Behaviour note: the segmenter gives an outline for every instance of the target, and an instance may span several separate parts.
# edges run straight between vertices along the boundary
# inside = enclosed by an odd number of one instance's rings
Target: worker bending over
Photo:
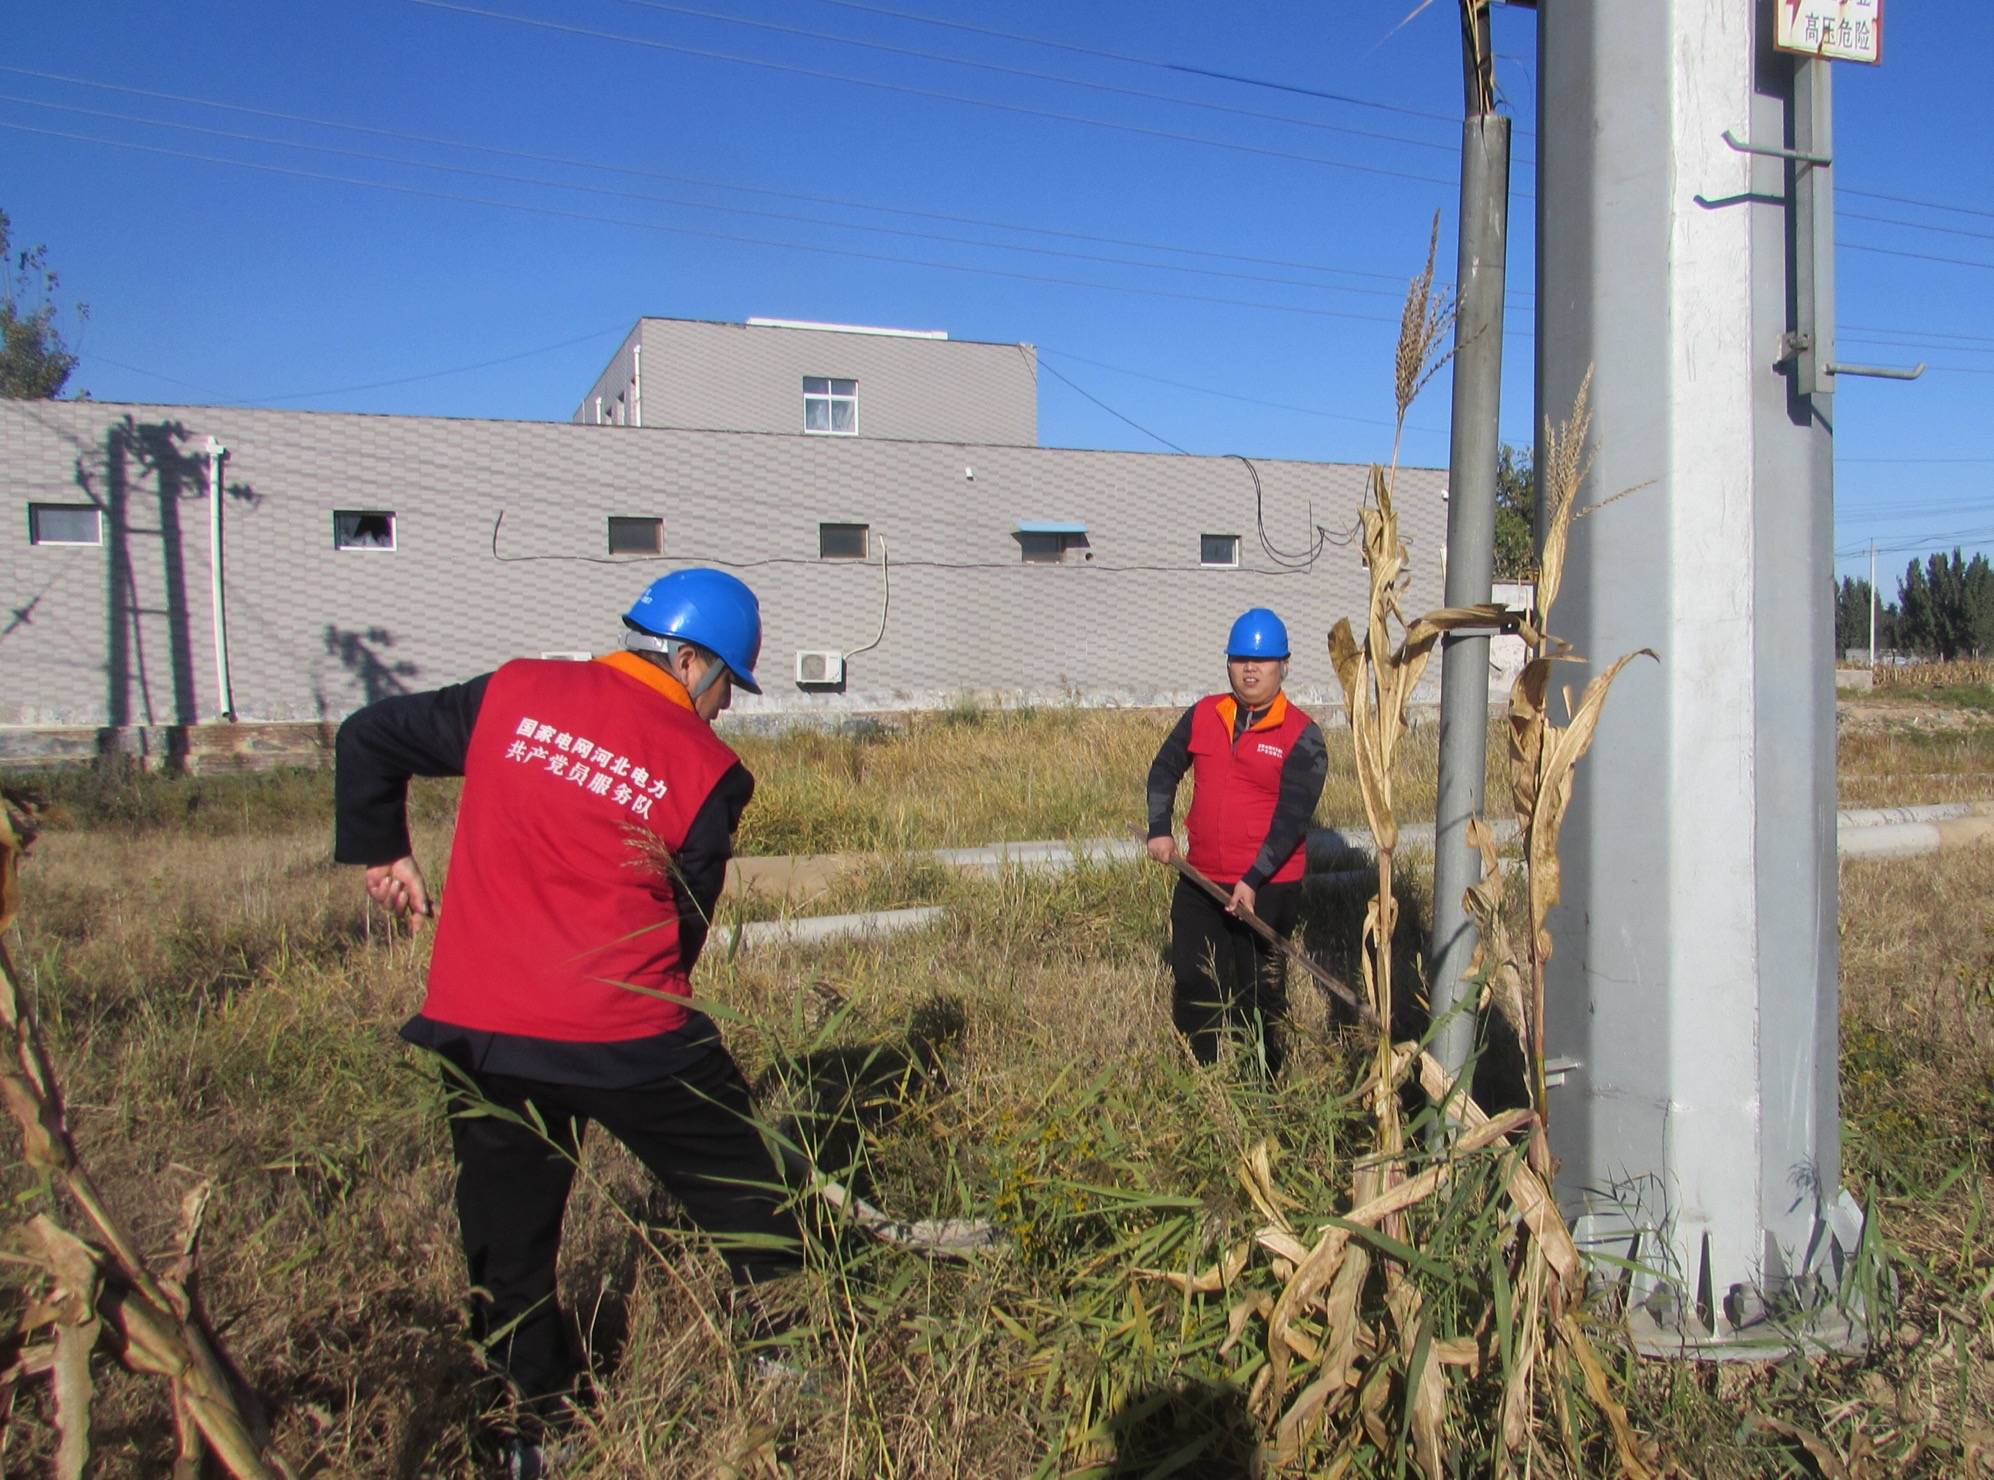
[[[538,1426],[563,1419],[579,1373],[554,1293],[562,1218],[585,1126],[594,1120],[634,1152],[717,1244],[736,1282],[767,1282],[800,1266],[800,1233],[749,1113],[748,1089],[710,1021],[686,1002],[753,777],[710,727],[737,685],[753,694],[762,632],[758,600],[742,581],[718,570],[685,569],[654,580],[625,615],[627,649],[589,662],[517,660],[463,684],[378,701],[350,716],[337,734],[336,859],[366,866],[366,890],[386,908],[418,919],[431,913],[431,894],[410,848],[405,801],[410,776],[464,776],[448,878],[448,910],[441,910],[424,1003],[402,1035],[447,1059],[458,1095],[450,1123],[475,1332],[515,1387],[527,1424],[514,1470],[532,1475]]]

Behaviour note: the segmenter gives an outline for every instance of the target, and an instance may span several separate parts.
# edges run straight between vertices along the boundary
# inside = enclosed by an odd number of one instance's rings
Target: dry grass
[[[1838,789],[1843,807],[1876,807],[1994,799],[1994,722],[1958,723],[1955,712],[1936,705],[1902,705],[1882,720],[1843,725],[1838,737]]]
[[[1879,666],[1872,670],[1872,683],[1876,691],[1975,689],[1983,691],[1981,708],[1994,700],[1994,659],[1981,658],[1950,661],[1936,661]]]
[[[952,883],[950,924],[892,944],[717,960],[703,990],[741,1015],[728,1033],[746,1067],[775,1093],[847,1050],[890,1057],[922,1015],[950,1024],[940,1078],[883,1094],[860,1138],[865,1183],[895,1211],[996,1214],[1019,1239],[1017,1256],[961,1269],[849,1246],[810,1277],[811,1350],[829,1389],[802,1400],[742,1388],[726,1337],[718,1263],[675,1235],[649,1253],[615,1209],[655,1207],[644,1177],[612,1148],[594,1145],[571,1218],[565,1289],[600,1350],[621,1348],[588,1433],[583,1475],[706,1473],[732,1453],[742,1473],[920,1476],[1057,1473],[1202,1444],[1193,1473],[1241,1474],[1256,1433],[1207,1315],[1175,1300],[1131,1302],[1126,1263],[1195,1265],[1257,1215],[1232,1171],[1247,1146],[1273,1136],[1282,1188],[1316,1206],[1335,1206],[1368,1133],[1348,1098],[1363,1057],[1334,1034],[1318,998],[1301,995],[1294,1071],[1275,1096],[1188,1068],[1169,1024],[1161,948],[1167,873],[1131,864],[1071,877]],[[214,1176],[205,1298],[233,1353],[276,1406],[278,1446],[304,1471],[329,1475],[470,1474],[490,1459],[470,1438],[481,1395],[456,1316],[462,1277],[449,1201],[449,1160],[430,1071],[393,1036],[417,996],[422,949],[367,929],[355,879],[324,863],[324,834],[312,827],[252,839],[58,832],[30,865],[20,957],[65,1068],[83,1152],[150,1249],[171,1239],[169,1212],[197,1174]],[[1861,1434],[1906,1474],[1965,1475],[1971,1434],[1993,1402],[1994,1242],[1986,1215],[1994,1134],[1994,850],[1846,870],[1844,1074],[1850,1184],[1881,1202],[1905,1286],[1897,1337],[1872,1360],[1750,1370],[1641,1366],[1634,1417],[1694,1474],[1798,1474],[1807,1462],[1793,1440],[1738,1429],[1748,1408],[1793,1421],[1848,1458]],[[165,1451],[156,1387],[102,1373],[98,1474],[156,1475]],[[1305,929],[1312,948],[1353,968],[1363,900],[1347,890],[1317,894]],[[26,1390],[0,1452],[0,1470],[32,1472],[49,1443],[43,1399]],[[1420,931],[1417,869],[1396,885],[1408,935]]]

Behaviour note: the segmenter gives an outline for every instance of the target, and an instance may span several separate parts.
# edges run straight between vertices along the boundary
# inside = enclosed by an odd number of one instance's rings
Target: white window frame
[[[859,417],[858,380],[849,377],[803,376],[804,402],[803,430],[809,435],[836,436],[857,436],[859,432]],[[850,410],[850,425],[846,428],[836,427],[836,407],[847,404]],[[811,426],[811,411],[814,404],[824,407],[824,427]],[[840,391],[841,386],[850,390]],[[812,387],[821,386],[821,390]]]
[[[1238,568],[1240,564],[1241,537],[1236,534],[1203,533],[1200,537],[1200,567],[1205,568]],[[1209,560],[1205,558],[1205,542],[1212,540],[1230,540],[1231,558],[1224,560]]]
[[[337,552],[391,552],[398,549],[399,533],[398,519],[395,511],[378,509],[334,509],[333,514],[333,545]],[[388,540],[386,544],[344,542],[341,537],[340,522],[342,518],[385,518],[388,522]]]
[[[31,545],[76,548],[101,547],[103,543],[103,519],[101,507],[93,503],[78,504],[34,501],[28,504],[29,539]],[[44,511],[67,513],[88,512],[93,518],[95,535],[88,539],[47,538],[42,532],[40,515]]]
[[[854,521],[819,521],[819,559],[830,561],[864,561],[870,557],[870,524]],[[827,553],[825,549],[825,537],[827,532],[832,530],[843,531],[857,530],[859,534],[860,548],[856,554]]]
[[[663,517],[634,515],[607,515],[605,527],[606,553],[615,556],[632,556],[663,555]],[[656,533],[656,542],[652,547],[640,550],[615,548],[615,528],[618,523],[649,524]]]

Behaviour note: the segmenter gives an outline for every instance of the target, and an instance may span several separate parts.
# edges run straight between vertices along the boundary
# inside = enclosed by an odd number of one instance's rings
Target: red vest
[[[682,686],[632,654],[591,662],[519,660],[501,666],[489,681],[473,732],[423,1015],[437,1021],[487,1031],[577,1042],[619,1041],[655,1035],[684,1024],[689,983],[680,961],[676,890],[667,865],[712,789],[738,758],[687,705]]]
[[[1235,742],[1232,735],[1239,702],[1229,694],[1204,698],[1194,708],[1189,746],[1193,765],[1194,793],[1186,821],[1189,862],[1216,882],[1231,884],[1241,879],[1256,859],[1272,825],[1286,761],[1298,737],[1310,722],[1308,715],[1278,694],[1267,713]],[[1306,850],[1300,842],[1268,880],[1281,883],[1303,877]]]

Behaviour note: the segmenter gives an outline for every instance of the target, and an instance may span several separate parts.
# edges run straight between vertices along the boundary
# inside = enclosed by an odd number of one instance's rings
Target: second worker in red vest
[[[1186,711],[1159,750],[1148,773],[1148,853],[1165,864],[1177,856],[1171,815],[1184,771],[1193,770],[1193,796],[1186,822],[1188,863],[1231,892],[1224,906],[1181,877],[1172,900],[1173,1017],[1200,1063],[1216,1062],[1225,1031],[1240,1032],[1269,1075],[1279,1073],[1284,1057],[1281,1027],[1286,1011],[1286,958],[1252,932],[1238,916],[1242,909],[1257,915],[1284,938],[1293,932],[1299,913],[1306,835],[1327,774],[1327,753],[1321,730],[1282,690],[1291,651],[1285,626],[1271,610],[1255,607],[1234,622],[1227,644],[1228,692],[1200,700]]]

